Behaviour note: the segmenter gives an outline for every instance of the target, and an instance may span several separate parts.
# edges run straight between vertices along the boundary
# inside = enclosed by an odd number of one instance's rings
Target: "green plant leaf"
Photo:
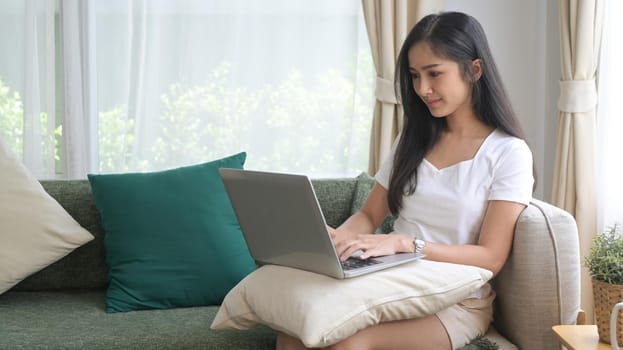
[[[589,270],[593,278],[611,284],[623,285],[623,238],[620,233],[619,226],[615,224],[602,233],[598,233],[593,239],[591,249],[588,255],[585,257],[584,264]]]

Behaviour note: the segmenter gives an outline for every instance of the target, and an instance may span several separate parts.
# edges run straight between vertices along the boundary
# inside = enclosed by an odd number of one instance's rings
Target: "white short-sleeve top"
[[[418,168],[416,189],[414,193],[403,198],[403,206],[394,224],[394,230],[398,233],[406,234],[429,241],[448,244],[477,244],[488,201],[493,200],[500,200],[516,202],[527,205],[532,197],[533,178],[532,153],[524,140],[509,135],[496,129],[484,140],[473,158],[438,170],[433,164],[424,159]],[[388,189],[396,143],[390,155],[383,163],[375,178],[380,185]]]

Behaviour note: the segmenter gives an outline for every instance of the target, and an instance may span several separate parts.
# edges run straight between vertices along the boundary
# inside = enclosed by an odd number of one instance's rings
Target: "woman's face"
[[[413,87],[416,93],[425,103],[433,116],[438,117],[454,116],[454,115],[473,112],[473,108],[471,102],[471,85],[464,79],[457,62],[436,56],[425,41],[412,46],[408,52],[409,67],[411,74]]]

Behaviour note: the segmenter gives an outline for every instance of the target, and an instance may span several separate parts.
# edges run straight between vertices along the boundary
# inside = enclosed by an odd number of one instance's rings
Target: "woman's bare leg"
[[[451,343],[445,328],[437,317],[433,315],[424,318],[382,323],[367,328],[338,343],[328,347],[325,349],[332,350],[399,350],[403,349],[408,350],[428,350],[432,349],[441,350],[447,350],[451,349]],[[276,350],[298,350],[307,349],[300,340],[280,332],[277,341]]]
[[[279,332],[276,343],[276,350],[303,350],[307,349],[302,342],[298,339],[289,335]]]
[[[367,328],[342,341],[328,348],[331,350],[344,350],[348,349],[367,350],[399,350],[403,349],[408,350],[428,350],[432,349],[441,350],[451,350],[451,342],[445,328],[439,319],[434,315],[423,318],[383,323]]]

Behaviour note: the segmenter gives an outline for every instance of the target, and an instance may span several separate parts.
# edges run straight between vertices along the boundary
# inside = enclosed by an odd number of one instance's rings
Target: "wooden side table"
[[[599,341],[599,337],[596,325],[559,325],[551,327],[554,333],[561,343],[570,350],[610,350],[612,349],[610,345]]]

